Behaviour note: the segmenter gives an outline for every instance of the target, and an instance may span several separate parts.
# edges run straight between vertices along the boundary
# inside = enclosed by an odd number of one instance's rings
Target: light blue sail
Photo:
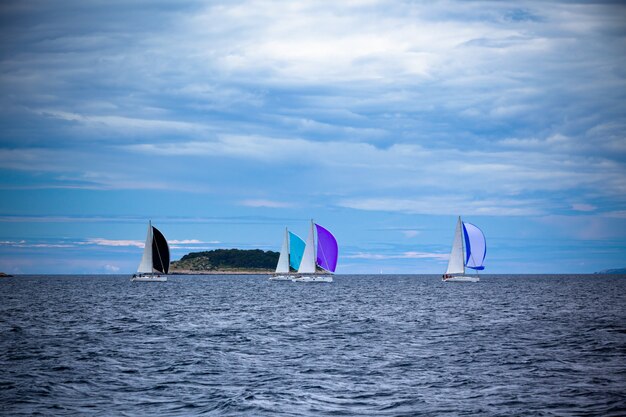
[[[483,270],[484,268],[483,264],[486,253],[486,241],[483,232],[476,226],[470,223],[463,222],[463,228],[466,252],[465,267],[477,270]]]
[[[289,231],[290,251],[290,255],[289,259],[291,268],[298,270],[300,266],[304,252],[306,246],[304,241],[300,237],[293,233]]]

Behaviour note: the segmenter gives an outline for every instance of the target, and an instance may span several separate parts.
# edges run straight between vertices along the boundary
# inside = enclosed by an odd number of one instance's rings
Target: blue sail
[[[470,223],[463,222],[463,232],[464,236],[466,253],[465,263],[465,267],[477,270],[483,270],[484,266],[483,264],[486,253],[486,241],[483,232],[476,226]]]
[[[300,237],[293,233],[289,231],[290,251],[290,265],[292,269],[298,270],[300,266],[304,252],[306,246],[304,241]]]

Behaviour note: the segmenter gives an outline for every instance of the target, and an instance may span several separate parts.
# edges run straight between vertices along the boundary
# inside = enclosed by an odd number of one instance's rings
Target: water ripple
[[[369,415],[385,416],[592,415],[626,415],[626,276],[530,276],[484,277],[480,283],[468,285],[443,283],[435,276],[337,276],[333,285],[299,285],[266,281],[262,276],[232,277],[221,276],[173,277],[165,284],[131,283],[126,276],[24,276],[0,280],[0,411],[11,416],[39,415],[182,415],[328,416]]]

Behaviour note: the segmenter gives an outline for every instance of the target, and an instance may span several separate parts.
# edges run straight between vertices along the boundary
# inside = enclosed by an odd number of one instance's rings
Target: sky
[[[139,265],[148,219],[167,236],[174,260],[191,251],[230,248],[280,250],[285,227],[306,239],[310,218],[333,232],[339,243],[338,273],[444,273],[458,216],[482,228],[488,242],[484,273],[588,273],[626,265],[626,6],[610,1],[450,1],[302,0],[296,1],[66,0],[8,0],[0,8],[0,272],[64,274],[132,273]]]

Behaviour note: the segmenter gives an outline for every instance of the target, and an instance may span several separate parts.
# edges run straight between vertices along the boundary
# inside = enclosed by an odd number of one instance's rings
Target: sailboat
[[[335,238],[330,231],[315,223],[311,219],[311,228],[307,240],[302,260],[298,269],[298,275],[291,280],[297,282],[333,282],[332,274],[336,268],[338,256],[338,246]],[[325,272],[317,273],[317,266],[318,266]],[[317,231],[317,246],[315,246],[315,235]]]
[[[271,281],[291,281],[293,277],[290,273],[290,267],[297,271],[300,265],[305,248],[305,242],[298,236],[285,228],[285,234],[279,258],[275,272],[269,279]]]
[[[161,232],[155,227],[151,225],[151,220],[149,222],[146,241],[142,258],[136,273],[132,276],[131,281],[162,282],[167,281],[167,277],[160,274],[167,274],[169,270],[170,256],[169,247],[167,241]]]
[[[477,271],[484,269],[483,263],[486,253],[486,243],[484,234],[480,229],[471,223],[463,222],[459,216],[456,227],[454,239],[446,273],[443,275],[442,280],[448,282],[479,282],[479,275],[471,276],[465,275],[466,267]]]

